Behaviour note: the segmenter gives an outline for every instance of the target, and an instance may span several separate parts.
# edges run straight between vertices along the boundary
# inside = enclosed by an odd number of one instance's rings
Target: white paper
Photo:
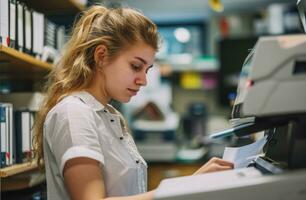
[[[223,159],[234,163],[234,168],[241,168],[246,167],[257,157],[262,153],[262,149],[267,141],[267,137],[264,137],[251,144],[240,147],[226,147],[224,151],[223,158]]]

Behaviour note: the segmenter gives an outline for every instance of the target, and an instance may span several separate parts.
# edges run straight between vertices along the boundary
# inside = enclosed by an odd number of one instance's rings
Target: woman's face
[[[105,90],[107,98],[116,100],[123,103],[130,101],[131,97],[136,95],[142,86],[146,86],[147,82],[146,76],[148,71],[153,65],[155,57],[155,50],[147,44],[141,44],[136,45],[131,47],[121,53],[118,57],[110,63],[103,66],[103,70],[105,81]]]

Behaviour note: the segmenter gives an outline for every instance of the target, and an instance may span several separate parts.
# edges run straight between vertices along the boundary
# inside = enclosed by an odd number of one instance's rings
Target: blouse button
[[[114,119],[112,119],[109,121],[114,122]]]
[[[123,137],[122,136],[118,139],[123,140]]]
[[[104,110],[105,113],[107,113],[107,110]]]
[[[136,160],[137,165],[139,162],[139,160]]]

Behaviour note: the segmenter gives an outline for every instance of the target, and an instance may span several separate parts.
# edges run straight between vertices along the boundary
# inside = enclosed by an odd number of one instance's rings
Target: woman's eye
[[[138,71],[142,70],[141,69],[141,66],[140,65],[132,64],[131,65],[133,70]]]

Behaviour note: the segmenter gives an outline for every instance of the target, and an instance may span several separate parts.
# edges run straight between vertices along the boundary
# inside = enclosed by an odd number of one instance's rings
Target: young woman
[[[85,12],[75,26],[70,40],[59,63],[55,66],[49,78],[48,87],[45,100],[38,115],[38,120],[35,127],[35,151],[40,165],[45,164],[48,200],[65,200],[69,199],[78,200],[119,199],[153,199],[154,191],[146,192],[146,174],[147,164],[139,154],[127,127],[125,121],[120,113],[108,103],[111,99],[124,103],[129,101],[141,88],[147,84],[146,74],[153,65],[156,52],[158,48],[158,34],[156,26],[147,18],[137,11],[128,8],[108,9],[102,6],[93,6]],[[194,174],[230,169],[234,165],[221,159],[213,158]]]

